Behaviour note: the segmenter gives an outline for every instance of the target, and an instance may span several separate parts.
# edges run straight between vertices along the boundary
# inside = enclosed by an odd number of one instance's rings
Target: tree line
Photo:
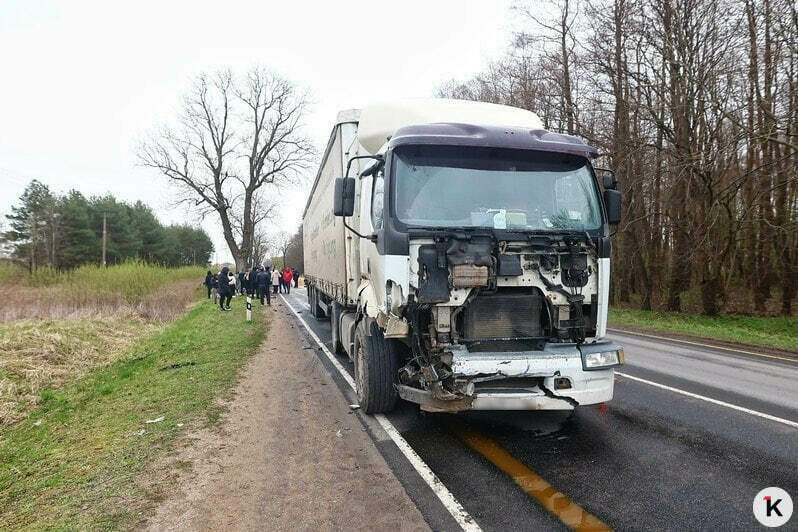
[[[506,54],[471,79],[450,81],[441,86],[439,96],[508,104],[538,112],[547,128],[583,137],[603,152],[598,165],[613,169],[623,189],[625,219],[618,229],[613,252],[612,301],[635,304],[644,309],[682,310],[689,306],[710,315],[725,311],[792,313],[798,273],[798,19],[795,2],[786,0],[558,0],[547,3],[533,2],[514,6],[526,29],[516,34]]]
[[[212,241],[204,230],[183,225],[163,225],[157,220],[151,208],[139,201],[133,204],[118,201],[111,195],[87,198],[74,189],[64,195],[55,194],[43,183],[33,179],[7,217],[8,230],[2,233],[2,242],[13,257],[26,263],[31,272],[44,266],[60,269],[70,269],[88,263],[101,263],[104,219],[106,231],[106,263],[111,264],[133,259],[170,266],[207,264],[213,251]]]

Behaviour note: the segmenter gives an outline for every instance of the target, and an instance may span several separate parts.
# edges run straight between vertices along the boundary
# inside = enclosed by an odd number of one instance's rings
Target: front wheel
[[[397,401],[398,396],[396,388],[398,371],[398,350],[394,344],[394,340],[385,339],[382,332],[373,321],[370,326],[370,335],[365,334],[365,324],[361,323],[356,331],[354,365],[357,394],[360,406],[364,412],[371,414],[388,412],[393,409]]]

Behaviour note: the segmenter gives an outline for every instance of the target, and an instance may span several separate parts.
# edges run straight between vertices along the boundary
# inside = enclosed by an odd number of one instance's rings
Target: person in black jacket
[[[211,297],[211,292],[213,284],[213,276],[212,271],[208,270],[203,284],[206,286],[207,290],[207,296],[209,300]]]
[[[246,269],[246,265],[243,270],[237,274],[237,290],[239,294],[243,295],[246,289],[245,283],[246,283],[245,275]]]
[[[259,298],[262,306],[264,303],[265,298],[270,306],[271,295],[268,286],[270,282],[271,275],[269,270],[261,267],[256,278],[258,299]]]
[[[255,297],[256,292],[257,288],[257,280],[258,268],[257,266],[253,266],[246,276],[247,288],[246,293],[251,297]]]
[[[233,293],[235,289],[235,284],[229,284],[230,278],[230,273],[229,268],[224,266],[218,276],[218,290],[220,298],[219,302],[221,311],[230,311],[231,309],[230,304]]]

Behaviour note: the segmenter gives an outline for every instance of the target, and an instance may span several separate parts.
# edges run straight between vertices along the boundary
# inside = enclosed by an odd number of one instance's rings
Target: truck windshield
[[[394,168],[395,214],[400,222],[409,226],[438,227],[488,227],[506,229],[542,231],[575,230],[585,231],[599,229],[602,224],[600,204],[587,159],[577,156],[527,150],[446,146],[406,146],[397,149],[394,155]]]

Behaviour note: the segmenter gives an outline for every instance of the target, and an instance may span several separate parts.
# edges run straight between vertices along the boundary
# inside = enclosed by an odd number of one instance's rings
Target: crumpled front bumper
[[[614,388],[614,368],[584,370],[583,353],[620,348],[611,342],[597,342],[592,344],[547,344],[542,351],[508,352],[470,352],[462,346],[452,350],[452,370],[456,379],[468,381],[467,391],[456,398],[446,400],[437,398],[432,392],[403,386],[398,387],[401,398],[420,404],[424,410],[454,412],[468,410],[572,410],[575,406],[602,403],[612,399]],[[555,389],[555,379],[567,378],[572,386],[566,389]]]

